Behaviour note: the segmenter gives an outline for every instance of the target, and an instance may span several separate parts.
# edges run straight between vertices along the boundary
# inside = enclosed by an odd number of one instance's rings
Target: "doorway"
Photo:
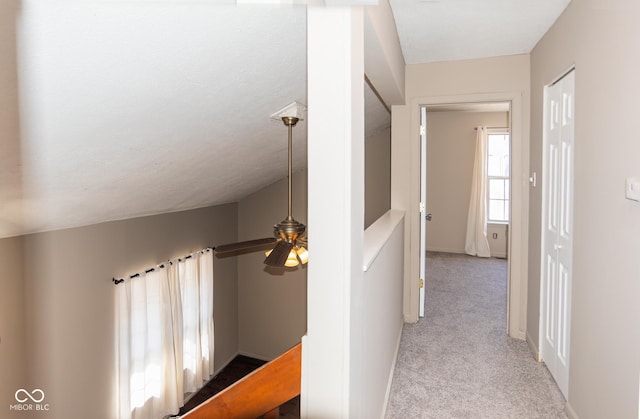
[[[485,127],[487,147],[482,156],[487,169],[483,179],[482,206],[486,209],[484,226],[487,246],[491,257],[508,258],[511,183],[510,128],[510,102],[483,102],[476,103],[438,104],[422,106],[421,111],[421,156],[423,163],[421,173],[421,207],[422,212],[421,247],[426,251],[465,254],[465,242],[474,167],[476,157],[477,127]],[[425,278],[425,261],[421,260],[421,278]],[[420,317],[424,312],[424,296],[421,296]],[[421,258],[424,259],[425,253],[421,251]]]
[[[528,246],[528,200],[527,185],[525,176],[528,169],[529,149],[529,141],[523,126],[523,110],[521,92],[505,92],[503,93],[494,93],[413,98],[411,116],[415,138],[419,138],[421,108],[427,106],[454,104],[495,103],[510,103],[510,110],[511,150],[510,211],[511,215],[506,235],[507,239],[508,271],[507,298],[507,328],[509,336],[524,340],[526,328],[527,272]],[[417,166],[414,170],[416,186],[412,195],[417,207],[420,202],[419,187],[420,162],[417,158]],[[419,298],[419,282],[412,282],[410,295],[414,295],[415,322],[418,318]],[[411,271],[418,275],[420,256],[423,252],[416,246]],[[413,224],[411,228],[411,238],[419,246],[420,229],[419,224]],[[416,156],[421,151],[418,140],[411,147]],[[427,237],[425,249],[429,246],[429,238]],[[434,211],[433,221],[439,216]]]

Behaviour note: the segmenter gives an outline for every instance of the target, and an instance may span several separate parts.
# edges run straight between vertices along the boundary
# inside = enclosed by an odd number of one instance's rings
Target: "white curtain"
[[[487,235],[487,201],[486,197],[487,183],[487,144],[488,142],[487,127],[477,127],[475,157],[467,225],[465,248],[465,253],[473,256],[486,257],[490,257],[490,250]]]
[[[155,419],[178,413],[179,408],[183,405],[185,392],[196,391],[213,375],[214,338],[213,331],[213,256],[211,251],[195,252],[189,259],[172,261],[117,285],[116,309],[119,413],[120,418],[144,419]]]
[[[196,392],[213,374],[214,344],[213,303],[213,281],[207,281],[202,278],[213,278],[213,259],[210,251],[207,257],[190,258],[178,265],[178,274],[180,278],[180,285],[183,307],[183,326],[184,392]]]

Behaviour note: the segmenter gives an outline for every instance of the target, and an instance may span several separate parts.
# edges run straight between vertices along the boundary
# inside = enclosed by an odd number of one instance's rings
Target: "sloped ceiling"
[[[66,227],[231,202],[286,176],[287,128],[268,116],[294,100],[306,103],[306,11],[304,7],[214,5],[200,2],[117,2],[26,0],[17,18],[17,45],[20,103],[20,136],[15,140],[11,174],[3,178],[0,234],[4,236]],[[294,170],[306,165],[306,124],[302,121],[294,130]]]
[[[0,8],[0,221],[0,237],[86,225],[101,222],[233,202],[286,176],[286,127],[268,116],[295,100],[306,104],[306,10],[304,5],[221,4],[217,1],[79,0],[4,0]],[[406,63],[528,52],[565,7],[569,0],[390,0]],[[377,101],[372,91],[366,91],[366,132],[382,129],[390,123],[387,111]],[[303,120],[294,129],[294,171],[306,166],[306,124]]]

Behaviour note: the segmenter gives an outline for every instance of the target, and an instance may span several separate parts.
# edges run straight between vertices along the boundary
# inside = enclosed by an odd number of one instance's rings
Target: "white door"
[[[426,157],[427,156],[426,129],[427,120],[426,116],[427,108],[423,105],[420,109],[420,145],[421,161],[420,165],[421,169],[420,180],[420,243],[419,247],[420,261],[419,273],[420,277],[419,300],[419,317],[424,317],[425,313],[426,257],[426,221],[431,219],[431,214],[426,214],[426,166],[427,162]]]
[[[574,71],[572,70],[557,82],[545,89],[545,110],[543,160],[543,197],[541,291],[541,357],[557,383],[564,396],[568,398],[569,351],[571,300],[573,223],[573,159],[574,129]]]

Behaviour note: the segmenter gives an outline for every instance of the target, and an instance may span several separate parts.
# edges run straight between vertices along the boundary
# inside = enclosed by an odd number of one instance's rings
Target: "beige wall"
[[[405,91],[405,64],[392,11],[389,0],[380,0],[374,5],[366,6],[364,14],[364,61],[365,73],[385,102],[389,106],[403,104]]]
[[[21,238],[24,244],[24,286],[26,321],[26,355],[29,388],[39,388],[44,391],[51,410],[36,417],[115,418],[115,379],[114,304],[115,286],[110,279],[123,276],[212,245],[236,240],[237,210],[236,203],[208,208],[106,223],[84,227],[25,236]],[[236,264],[234,260],[215,259],[215,287],[216,365],[221,366],[237,353]],[[14,238],[1,241],[5,247]]]
[[[19,388],[27,388],[26,375],[25,311],[24,306],[25,299],[22,269],[23,262],[22,251],[23,241],[21,237],[14,238],[0,239],[0,266],[2,270],[2,275],[0,279],[0,415],[4,418],[17,418],[25,416],[23,412],[9,410],[9,405],[17,404],[14,395]]]
[[[374,133],[365,139],[365,229],[390,209],[391,181],[391,131],[390,127],[379,132]]]
[[[406,106],[394,106],[392,118],[392,208],[406,210],[405,229],[405,285],[404,302],[405,320],[414,322],[418,320],[418,293],[419,193],[420,166],[419,155],[419,143],[415,139],[419,138],[419,105],[426,104],[512,100],[512,155],[521,157],[514,163],[513,182],[522,186],[513,192],[514,211],[509,241],[521,247],[510,255],[510,273],[512,280],[510,288],[509,334],[524,339],[526,324],[526,281],[527,267],[526,263],[528,230],[528,200],[527,185],[529,157],[529,118],[530,64],[528,54],[483,59],[413,65],[408,65],[406,69]]]
[[[307,275],[306,265],[302,267],[278,269],[270,268],[263,264],[265,258],[264,249],[260,251],[250,252],[237,257],[238,271],[239,350],[241,354],[267,360],[274,358],[299,342],[306,331],[307,305]],[[285,178],[239,201],[238,206],[238,232],[239,240],[248,240],[273,236],[273,226],[287,217],[287,179]],[[295,220],[307,224],[307,187],[306,171],[293,173],[293,205],[292,214]],[[313,249],[310,249],[310,259],[313,259]]]
[[[456,253],[464,253],[468,213],[474,162],[476,132],[473,128],[481,125],[495,127],[509,127],[508,112],[452,112],[427,112],[427,190],[426,211],[433,214],[432,221],[427,223],[427,250]],[[500,251],[498,242],[489,236],[489,241],[493,256],[499,256],[493,252],[500,252],[503,257],[505,250]],[[507,243],[502,239],[502,244]]]
[[[531,55],[532,122],[531,171],[542,173],[543,88],[575,64],[576,69],[574,205],[573,289],[572,296],[569,391],[569,406],[579,418],[638,418],[638,406],[640,359],[640,265],[638,257],[640,253],[640,203],[624,199],[625,177],[640,175],[640,141],[636,133],[638,129],[637,114],[640,91],[640,56],[636,53],[640,36],[640,3],[635,0],[602,1],[598,0],[574,0],[533,51]],[[538,341],[540,253],[541,186],[531,190],[531,229],[528,333],[531,339]]]

